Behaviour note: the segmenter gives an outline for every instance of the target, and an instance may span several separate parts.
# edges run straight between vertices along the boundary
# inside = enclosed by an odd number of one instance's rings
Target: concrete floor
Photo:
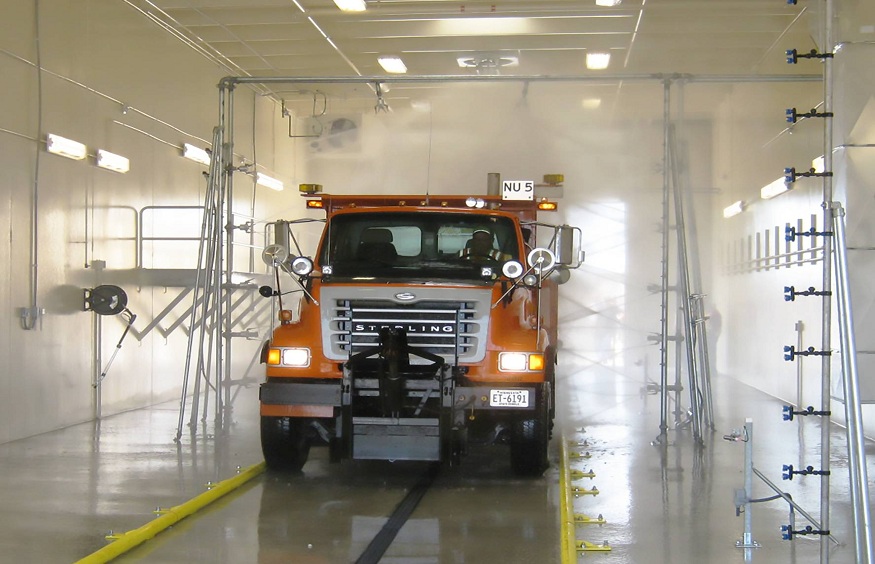
[[[597,474],[577,484],[585,489],[598,488],[599,496],[581,496],[574,501],[576,512],[604,516],[608,524],[578,526],[578,540],[611,544],[612,552],[583,555],[583,561],[606,563],[820,563],[819,541],[804,538],[791,542],[781,540],[780,526],[788,522],[787,505],[779,500],[753,507],[753,536],[763,547],[745,552],[734,545],[742,536],[743,519],[736,516],[732,490],[743,485],[743,444],[724,441],[721,436],[743,425],[745,417],[754,417],[754,464],[817,518],[819,514],[819,479],[798,476],[791,482],[781,481],[781,465],[819,465],[819,428],[816,420],[782,422],[780,402],[722,375],[713,381],[717,430],[707,435],[707,448],[696,450],[687,431],[671,431],[667,447],[651,446],[659,427],[659,396],[647,394],[641,367],[597,366],[560,372],[559,430],[591,458],[573,465]],[[77,561],[105,545],[104,534],[135,529],[152,520],[154,508],[175,506],[205,491],[205,484],[233,477],[237,468],[260,463],[256,387],[237,390],[231,420],[220,430],[212,425],[174,444],[178,414],[176,402],[106,418],[99,424],[85,424],[0,446],[0,520],[0,560],[7,562],[64,563]],[[325,450],[315,449],[301,476],[262,474],[237,491],[120,558],[117,562],[306,563],[353,563],[424,469],[423,465],[380,462],[329,465]],[[500,446],[469,454],[460,468],[442,471],[383,558],[384,563],[559,562],[558,438],[551,445],[552,466],[540,480],[521,480],[510,477],[507,451]],[[834,428],[831,531],[844,545],[831,549],[830,562],[844,564],[854,562],[844,431]],[[761,483],[755,483],[756,498],[773,494]],[[869,476],[875,476],[870,454]]]

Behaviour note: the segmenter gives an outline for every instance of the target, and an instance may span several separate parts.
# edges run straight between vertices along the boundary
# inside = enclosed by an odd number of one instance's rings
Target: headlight
[[[312,272],[313,268],[313,262],[309,258],[301,256],[296,258],[292,261],[291,268],[292,272],[300,276],[305,276]]]
[[[282,350],[282,364],[286,366],[301,367],[307,367],[310,363],[310,350],[307,348],[288,348]]]
[[[498,366],[499,370],[505,372],[513,372],[540,371],[544,369],[544,354],[538,353],[499,352]]]
[[[307,348],[272,348],[268,350],[267,364],[272,365],[277,365],[302,368],[310,366],[310,350]]]
[[[512,353],[504,352],[499,354],[499,363],[498,361],[499,370],[504,371],[522,371],[526,369],[527,364],[526,353]]]
[[[511,260],[504,263],[502,267],[502,273],[508,278],[514,279],[520,276],[524,271],[523,266],[517,261]]]

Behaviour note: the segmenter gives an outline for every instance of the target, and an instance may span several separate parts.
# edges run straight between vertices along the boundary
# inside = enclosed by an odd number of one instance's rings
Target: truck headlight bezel
[[[285,348],[281,349],[281,365],[289,367],[304,368],[308,367],[310,364],[311,356],[309,348],[302,347],[298,348]]]

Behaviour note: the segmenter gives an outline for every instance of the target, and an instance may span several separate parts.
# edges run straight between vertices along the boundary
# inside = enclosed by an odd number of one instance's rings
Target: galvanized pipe
[[[831,351],[832,304],[830,295],[832,286],[832,237],[826,236],[823,241],[823,274],[822,289],[826,294],[822,299],[822,351]],[[823,416],[821,420],[821,469],[826,473],[820,478],[821,496],[821,520],[823,529],[830,530],[830,482],[829,475],[831,452],[831,417]],[[831,359],[829,355],[824,355],[821,362],[821,411],[829,412],[831,408]],[[828,229],[833,224],[832,211],[833,192],[832,177],[823,176],[823,208],[824,228]],[[833,69],[830,59],[824,59],[824,112],[833,112]],[[833,171],[833,160],[832,151],[833,143],[832,120],[826,119],[824,125],[824,170]],[[826,0],[824,19],[824,48],[831,52],[834,44],[832,30],[833,0]],[[821,564],[829,564],[829,545],[825,538],[820,539]]]
[[[578,76],[558,75],[417,75],[391,76],[325,76],[307,77],[293,76],[279,77],[275,76],[255,77],[228,76],[222,79],[219,87],[230,87],[236,84],[350,84],[385,83],[398,84],[431,82],[435,83],[444,82],[590,82],[657,81],[661,82],[679,80],[704,83],[775,82],[819,82],[823,78],[819,75],[707,75],[654,73],[652,74],[615,74]]]
[[[669,322],[668,318],[669,296],[669,237],[670,223],[669,190],[670,183],[669,179],[670,109],[671,82],[666,80],[663,85],[664,95],[663,119],[664,136],[662,212],[662,260],[661,283],[661,310],[660,369],[660,385],[661,395],[660,418],[660,434],[664,439],[667,432],[667,421],[669,394],[668,389],[668,330]]]
[[[871,564],[875,561],[875,553],[873,549],[871,516],[869,503],[865,437],[863,431],[862,411],[860,402],[859,379],[857,367],[855,333],[848,275],[844,211],[837,202],[834,206],[834,230],[836,241],[834,257],[838,290],[837,296],[838,316],[841,346],[844,398],[844,406],[847,425],[851,502],[854,509],[854,518],[856,546],[856,562]]]
[[[740,548],[751,548],[758,547],[760,544],[753,540],[752,533],[752,504],[750,500],[753,499],[753,418],[747,418],[744,423],[745,443],[744,482],[745,499],[744,510],[744,530],[741,542],[736,544]]]

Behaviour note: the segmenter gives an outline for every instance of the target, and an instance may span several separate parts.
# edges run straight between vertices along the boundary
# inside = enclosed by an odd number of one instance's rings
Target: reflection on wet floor
[[[735,513],[734,490],[743,486],[743,443],[725,441],[722,436],[742,426],[746,417],[754,418],[754,465],[791,494],[794,500],[816,516],[819,512],[819,482],[806,477],[781,481],[782,464],[814,464],[819,456],[819,428],[816,421],[783,422],[780,402],[724,376],[714,379],[716,428],[705,435],[705,449],[696,449],[688,431],[671,429],[665,442],[653,444],[659,432],[659,397],[651,393],[640,367],[593,366],[560,375],[558,424],[551,448],[552,465],[542,478],[528,480],[512,477],[506,446],[470,450],[461,467],[442,470],[380,560],[389,563],[559,562],[558,455],[561,434],[585,457],[573,461],[575,468],[596,474],[573,484],[599,494],[575,498],[574,511],[591,516],[604,515],[605,525],[579,525],[576,538],[598,544],[608,541],[611,552],[584,555],[582,559],[606,564],[633,563],[787,562],[805,564],[820,562],[819,541],[802,537],[792,542],[781,540],[780,526],[789,522],[788,506],[780,500],[753,506],[753,536],[763,547],[746,551],[735,547],[743,532],[743,518]],[[87,424],[0,446],[2,518],[6,526],[0,534],[0,550],[9,562],[73,562],[104,546],[106,532],[136,529],[151,520],[154,508],[174,506],[203,492],[206,482],[222,480],[261,460],[258,433],[256,388],[240,389],[232,413],[218,430],[213,424],[175,445],[176,405],[165,405],[106,418],[99,426]],[[354,563],[428,466],[421,463],[363,461],[329,465],[327,451],[317,448],[301,474],[267,473],[124,556],[117,562]],[[831,548],[830,563],[843,564],[854,562],[844,431],[834,428],[831,529],[844,546]],[[759,482],[753,492],[760,498],[773,493]]]

